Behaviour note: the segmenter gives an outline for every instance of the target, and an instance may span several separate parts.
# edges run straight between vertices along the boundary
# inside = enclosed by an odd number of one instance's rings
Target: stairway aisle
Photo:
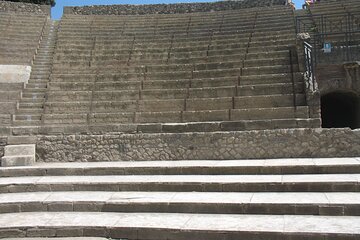
[[[41,116],[43,112],[46,91],[52,67],[53,57],[56,45],[56,39],[58,27],[58,22],[54,20],[49,20],[44,30],[44,35],[41,41],[36,55],[32,65],[32,70],[29,81],[26,87],[23,91],[21,100],[20,100],[18,108],[14,116],[13,125],[16,126],[37,126],[41,124]]]
[[[0,172],[0,237],[104,237],[117,239],[168,240],[187,239],[192,240],[209,239],[287,239],[291,240],[306,239],[359,239],[360,235],[360,158],[333,158],[331,159],[277,159],[255,160],[200,161],[97,162],[87,163],[38,163],[33,167],[1,168]]]

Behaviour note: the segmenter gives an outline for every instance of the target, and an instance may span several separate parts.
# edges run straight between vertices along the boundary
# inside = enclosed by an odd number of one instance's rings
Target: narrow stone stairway
[[[45,98],[45,93],[49,79],[52,67],[52,62],[56,44],[56,39],[58,27],[58,22],[50,19],[44,29],[44,35],[40,43],[37,53],[33,62],[31,75],[30,76],[29,82],[24,90],[17,110],[14,116],[13,123],[14,126],[35,126],[41,124],[41,115],[43,111],[43,107]]]

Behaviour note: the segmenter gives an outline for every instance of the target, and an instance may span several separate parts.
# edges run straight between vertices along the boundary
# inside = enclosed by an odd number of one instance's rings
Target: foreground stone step
[[[348,216],[360,216],[360,193],[348,192],[312,192],[314,193],[304,192],[291,193],[287,192],[270,192],[266,193],[256,192],[243,192],[239,193],[229,192],[116,192],[100,192],[83,191],[79,192],[47,192],[25,193],[13,193],[1,194],[0,199],[0,213],[21,212],[71,211],[84,212],[151,212],[155,210],[159,212],[188,213],[236,214],[276,214],[309,215]]]
[[[32,235],[47,237],[62,236],[67,233],[76,236],[93,236],[95,228],[98,236],[129,239],[152,239],[165,240],[186,239],[190,240],[213,239],[250,239],[254,240],[265,239],[321,239],[325,238],[332,239],[360,239],[360,218],[352,216],[320,216],[298,215],[241,215],[233,214],[229,215],[219,214],[195,214],[173,213],[122,213],[64,212],[40,213],[12,213],[0,215],[1,233],[2,238],[8,235],[20,237]],[[78,231],[69,231],[75,227]]]
[[[216,160],[160,161],[135,161],[131,162],[127,161],[107,162],[73,162],[51,163],[44,163],[38,162],[33,166],[14,167],[0,168],[0,177],[6,177],[35,176],[89,175],[135,175],[139,174],[154,175],[171,175],[180,173],[184,175],[199,174],[221,175],[230,174],[294,174],[300,172],[305,174],[346,173],[360,173],[360,158],[284,158],[286,159],[248,160],[224,160],[220,161]]]
[[[265,175],[114,175],[92,176],[53,176],[31,177],[12,177],[0,179],[0,193],[29,191],[30,192],[43,191],[138,191],[188,191],[211,192],[245,192],[251,191],[268,192],[274,191],[285,192],[306,192],[310,191],[327,192],[337,191],[342,192],[349,191],[356,192],[360,191],[360,174],[302,174],[288,175],[276,174],[270,175]]]
[[[95,237],[64,237],[44,238],[39,237],[33,238],[28,237],[26,238],[3,238],[3,240],[107,240],[107,238]]]

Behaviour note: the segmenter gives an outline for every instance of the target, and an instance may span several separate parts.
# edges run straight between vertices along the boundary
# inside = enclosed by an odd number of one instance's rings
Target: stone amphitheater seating
[[[299,126],[315,127],[320,125],[318,119],[309,119],[307,104],[305,100],[302,75],[299,71],[297,57],[294,51],[295,37],[292,11],[285,7],[268,8],[219,12],[166,15],[124,16],[64,15],[60,25],[51,78],[49,83],[43,118],[44,125],[83,124],[97,125],[103,124],[185,123],[190,122],[229,121],[259,121],[251,128],[258,129],[268,128],[271,119],[274,123],[272,128],[283,128],[292,127],[300,122]]]
[[[12,124],[13,134],[21,136],[0,137],[0,152],[12,150],[7,156],[16,158],[18,153],[35,158],[35,142],[37,162],[31,166],[0,167],[0,238],[7,240],[104,240],[108,239],[141,240],[358,240],[360,236],[360,166],[360,131],[345,129],[320,129],[319,115],[310,119],[311,108],[300,61],[295,46],[294,13],[286,6],[272,7],[202,13],[112,16],[65,14],[59,24],[51,22],[33,65],[33,70],[29,83],[24,91]],[[3,99],[17,98],[16,94],[4,88]],[[350,156],[347,158],[332,158],[336,156]]]
[[[16,67],[16,65],[25,66],[29,66],[31,65],[42,35],[43,28],[49,16],[35,14],[7,12],[5,11],[0,13],[0,65],[12,65],[12,67]],[[0,126],[10,126],[12,122],[12,116],[16,111],[18,102],[21,98],[21,94],[27,81],[20,83],[18,81],[12,82],[11,78],[6,81],[7,77],[4,74],[5,78],[0,80]],[[19,72],[13,72],[14,75],[18,76]]]
[[[0,17],[0,64],[27,65],[31,65],[34,56],[38,46],[41,36],[43,28],[47,21],[48,17],[44,15],[26,14],[7,12],[1,12]]]

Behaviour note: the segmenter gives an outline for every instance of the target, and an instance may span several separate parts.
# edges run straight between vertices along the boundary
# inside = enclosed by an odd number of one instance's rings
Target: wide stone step
[[[196,213],[219,214],[281,214],[304,215],[347,216],[360,216],[360,193],[348,192],[316,192],[312,193],[306,192],[289,193],[285,192],[271,192],[267,193],[251,192],[234,193],[224,192],[107,192],[93,192],[89,191],[79,192],[74,192],[47,192],[25,193],[10,193],[2,194],[0,200],[0,213],[17,212],[51,212],[55,211],[94,212],[151,212],[155,210],[160,213]]]
[[[300,174],[290,175],[275,174],[273,175],[173,175],[113,175],[91,176],[52,176],[30,177],[12,177],[0,179],[0,192],[4,193],[11,192],[23,192],[26,188],[28,192],[49,191],[110,191],[175,191],[179,192],[183,191],[188,192],[196,191],[201,192],[250,192],[254,191],[259,192],[324,192],[344,192],[348,191],[355,192],[360,192],[360,174]]]
[[[358,239],[360,235],[359,231],[360,225],[359,217],[351,216],[319,216],[297,215],[254,215],[242,214],[238,215],[208,214],[162,213],[122,213],[64,212],[40,213],[9,213],[0,215],[1,228],[9,230],[8,234],[20,237],[32,234],[44,237],[58,236],[75,228],[81,231],[72,231],[72,235],[79,236],[85,236],[93,233],[91,229],[96,229],[98,234],[104,237],[127,239],[141,239],[145,240],[156,239],[162,240],[169,239],[175,240],[186,239],[190,240],[209,239],[220,239],[224,237],[228,239],[241,239],[245,237],[249,239],[270,239],[279,236],[283,239],[305,238],[312,239],[327,237],[334,239]],[[6,236],[6,232],[2,235]]]
[[[48,163],[38,162],[31,166],[10,167],[0,168],[0,177],[6,177],[45,176],[81,176],[114,175],[172,175],[176,174],[189,175],[237,175],[252,174],[256,175],[277,174],[294,174],[298,173],[305,174],[321,174],[360,173],[360,158],[352,157],[354,158],[295,158],[273,159],[227,160],[196,160],[162,161],[126,161],[104,162],[57,162]]]
[[[17,113],[15,116],[15,120],[29,121],[33,121],[36,120],[36,121],[41,119],[41,115],[39,114],[23,114]]]
[[[37,126],[41,125],[41,121],[39,120],[14,120],[12,123],[13,126]]]

